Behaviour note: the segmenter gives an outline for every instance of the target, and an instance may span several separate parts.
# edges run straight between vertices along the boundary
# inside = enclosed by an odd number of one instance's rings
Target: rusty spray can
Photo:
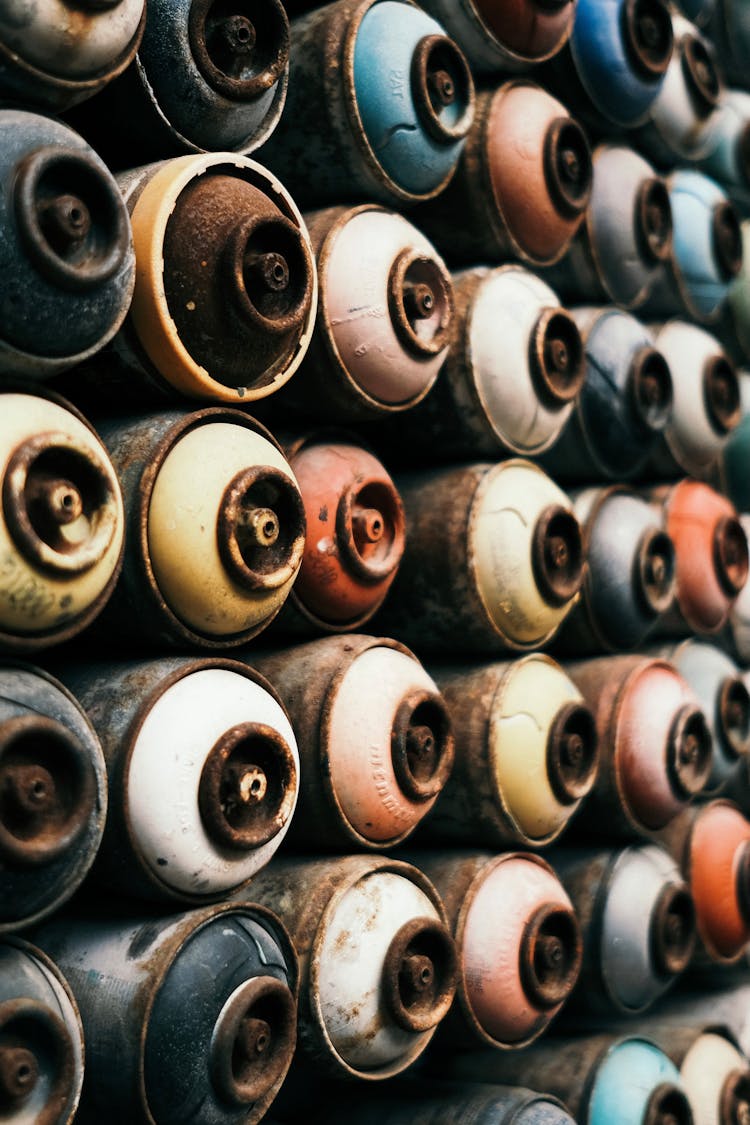
[[[453,1007],[437,1034],[437,1050],[450,1052],[485,1047],[521,1048],[539,1037],[554,1019],[575,985],[581,966],[581,937],[577,919],[568,897],[549,865],[538,856],[513,851],[501,854],[441,851],[418,853],[420,867],[434,883],[442,897],[456,943],[459,968],[457,992]]]
[[[553,0],[552,4],[541,0],[525,0],[511,5],[493,0],[460,0],[459,4],[446,0],[425,0],[423,6],[439,20],[464,51],[475,73],[493,75],[499,72],[525,71],[551,58],[561,50],[570,35],[575,11],[575,0]]]
[[[82,708],[65,688],[47,673],[31,667],[6,665],[0,669],[0,923],[0,934],[27,926],[52,913],[76,891],[92,865],[103,835],[107,805],[107,776],[101,746]]]
[[[379,1081],[402,1072],[421,1055],[452,1003],[456,980],[456,953],[437,891],[423,874],[404,862],[383,857],[356,855],[327,860],[277,860],[253,879],[248,894],[277,912],[288,927],[300,960],[299,1064],[313,1069],[316,1082],[325,1075]]]
[[[106,450],[91,426],[69,403],[45,389],[31,391],[0,386],[0,476],[2,496],[0,524],[0,649],[8,652],[32,652],[70,638],[89,624],[99,613],[113,590],[121,565],[124,533],[123,501],[117,477]]]
[[[580,600],[564,623],[556,642],[556,649],[569,655],[587,655],[640,648],[656,627],[660,618],[672,605],[675,586],[675,549],[652,506],[636,493],[623,486],[615,485],[602,488],[591,488],[573,494],[574,510],[583,530],[587,564]]]
[[[592,173],[590,145],[580,125],[571,117],[564,105],[537,85],[525,80],[514,80],[478,95],[476,115],[453,179],[437,199],[417,208],[416,221],[450,261],[473,266],[479,263],[499,263],[514,257],[532,266],[550,265],[562,256],[581,225],[590,196]]]
[[[124,320],[133,293],[135,266],[130,223],[115,181],[100,157],[72,129],[50,118],[24,110],[7,108],[0,110],[0,132],[6,188],[0,218],[5,266],[0,291],[0,360],[4,374],[16,374],[27,379],[48,378],[89,358],[112,338]]]
[[[597,740],[594,720],[577,688],[557,663],[545,654],[534,653],[508,663],[492,663],[469,668],[438,666],[434,672],[453,719],[456,741],[454,768],[430,817],[426,820],[417,840],[428,840],[432,845],[544,847],[558,837],[595,783],[598,766]]]
[[[586,358],[586,376],[573,412],[557,442],[539,459],[547,471],[562,481],[623,481],[638,475],[672,414],[673,379],[666,359],[656,346],[651,332],[637,319],[625,311],[611,307],[602,309],[586,308],[575,310],[574,315],[583,339]]]
[[[410,1080],[401,1084],[387,1096],[374,1098],[363,1104],[361,1099],[346,1099],[340,1096],[326,1107],[319,1120],[320,1124],[344,1125],[356,1118],[359,1125],[503,1125],[573,1125],[573,1120],[557,1099],[514,1087],[423,1081]]]
[[[567,664],[566,669],[594,714],[599,738],[601,763],[597,783],[581,808],[575,824],[577,833],[586,833],[589,839],[625,839],[647,834],[668,825],[707,784],[712,764],[712,738],[707,722],[690,687],[668,661],[636,655],[605,657]]]
[[[217,407],[189,413],[167,412],[101,425],[102,432],[123,486],[128,534],[123,572],[106,614],[105,627],[118,635],[154,645],[177,647],[226,648],[246,643],[271,621],[288,595],[302,559],[305,530],[304,506],[294,476],[278,445],[264,428],[240,411]]]
[[[299,788],[299,759],[295,737],[285,712],[265,680],[243,664],[220,658],[175,658],[150,661],[65,666],[63,679],[83,705],[100,738],[108,771],[110,798],[106,828],[93,875],[99,886],[134,898],[202,905],[238,890],[273,856],[289,828]]]
[[[225,904],[177,915],[145,918],[76,917],[56,919],[35,932],[35,940],[57,961],[71,987],[82,1016],[87,1060],[79,1120],[92,1124],[105,1118],[113,1122],[170,1125],[205,1122],[253,1125],[263,1117],[289,1067],[295,1044],[297,961],[286,932],[275,916],[261,907]]]
[[[404,840],[433,806],[452,768],[453,738],[448,708],[433,680],[407,648],[393,640],[363,636],[335,636],[272,654],[248,655],[280,695],[298,736],[302,763],[302,783],[299,806],[292,825],[290,840],[292,847],[343,850],[353,848],[384,849]]]
[[[261,157],[305,202],[320,203],[362,199],[394,205],[408,205],[438,195],[452,176],[474,114],[474,86],[469,66],[461,50],[446,34],[439,23],[408,0],[336,0],[293,22],[291,33],[291,75],[285,111],[272,137],[264,146]]]
[[[552,638],[578,596],[584,565],[580,529],[568,498],[539,467],[519,459],[493,464],[477,464],[396,478],[404,504],[409,533],[403,562],[377,621],[380,627],[425,650],[491,652],[534,649]]]
[[[21,1125],[32,1121],[40,1125],[68,1125],[75,1117],[81,1093],[84,1065],[84,1042],[80,1016],[71,990],[57,967],[42,951],[21,938],[5,937],[0,942],[0,1086],[3,1114],[9,1125]]]

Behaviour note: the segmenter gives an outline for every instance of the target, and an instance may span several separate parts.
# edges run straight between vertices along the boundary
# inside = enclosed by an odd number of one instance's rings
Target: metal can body
[[[107,612],[105,624],[119,635],[170,647],[226,648],[243,644],[269,624],[287,597],[302,559],[305,525],[303,504],[289,464],[267,431],[245,413],[222,408],[210,408],[192,413],[163,413],[101,426],[123,488],[129,537],[123,573]]]
[[[80,1009],[86,1045],[87,1068],[81,1105],[81,1120],[174,1125],[185,1122],[258,1123],[275,1096],[292,1058],[295,1039],[297,966],[294,952],[280,921],[263,908],[225,905],[164,918],[143,920],[61,919],[43,926],[35,935],[44,950],[52,955],[65,973]]]
[[[344,1125],[354,1117],[362,1125],[471,1125],[556,1125],[572,1125],[572,1118],[556,1099],[512,1087],[489,1087],[467,1084],[432,1082],[425,1079],[417,1083],[411,1081],[389,1097],[381,1098],[365,1104],[340,1098],[325,1109],[324,1120],[332,1125]]]
[[[447,0],[428,0],[423,6],[435,15],[462,48],[476,73],[483,74],[523,71],[551,58],[561,50],[571,32],[575,10],[574,0],[548,5],[538,0],[526,0],[510,5],[488,0],[459,0],[458,4]]]

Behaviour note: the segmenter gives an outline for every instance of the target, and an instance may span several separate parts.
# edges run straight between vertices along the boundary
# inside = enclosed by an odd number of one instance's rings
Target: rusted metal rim
[[[681,800],[689,800],[702,791],[706,784],[711,770],[713,750],[712,737],[703,712],[696,706],[686,703],[677,712],[669,733],[666,750],[667,770],[672,789]]]
[[[670,976],[677,975],[686,969],[692,957],[696,941],[696,918],[694,905],[688,888],[683,884],[671,884],[664,887],[657,900],[651,918],[649,936],[651,954],[658,973]]]
[[[201,818],[208,834],[218,843],[233,849],[244,851],[259,847],[274,839],[287,823],[293,811],[297,786],[297,769],[292,750],[281,734],[274,728],[262,723],[246,722],[232,727],[221,736],[208,754],[202,771],[198,792],[198,799]]]
[[[359,482],[342,493],[336,510],[336,540],[342,559],[356,576],[365,582],[378,583],[393,574],[399,565],[405,548],[405,517],[401,499],[391,479],[380,477]]]
[[[559,709],[549,730],[546,749],[546,768],[549,781],[555,796],[565,805],[573,804],[583,798],[592,788],[596,779],[599,764],[598,741],[594,716],[585,705],[577,703],[569,703]]]
[[[688,92],[699,116],[706,117],[719,105],[723,84],[712,55],[702,40],[693,34],[683,36],[681,43],[681,58],[683,73]]]
[[[717,703],[717,725],[722,738],[725,753],[737,758],[750,752],[750,693],[742,678],[729,676],[722,682]]]
[[[656,1088],[650,1098],[643,1116],[643,1125],[693,1125],[693,1115],[686,1094],[676,1086],[670,1083],[663,1083]]]
[[[739,424],[742,416],[739,379],[735,368],[725,355],[716,355],[709,358],[703,366],[703,395],[708,419],[713,429],[722,437],[727,434]]]
[[[653,347],[645,346],[636,353],[631,363],[627,376],[626,388],[636,419],[648,432],[657,433],[663,431],[671,417],[673,398],[672,374],[666,359],[662,353]]]
[[[583,581],[584,567],[582,536],[580,526],[573,512],[559,505],[550,505],[541,513],[534,528],[531,551],[534,576],[541,595],[550,605],[561,606],[571,600],[579,590]]]
[[[56,1125],[60,1120],[61,1106],[65,1106],[74,1083],[76,1061],[74,1045],[66,1026],[48,1007],[36,1001],[24,998],[0,1002],[0,1112],[14,1120],[17,1113],[24,1117],[23,1108],[42,1080],[47,1085],[47,1096],[44,1106],[34,1118],[35,1125]]]
[[[535,390],[544,404],[552,408],[558,408],[574,400],[583,385],[586,369],[583,342],[576,322],[568,311],[557,307],[543,309],[536,323],[530,339],[530,369]]]
[[[391,732],[391,759],[398,784],[405,795],[415,801],[426,801],[435,798],[442,790],[450,775],[454,759],[454,741],[450,718],[445,701],[440,694],[419,690],[411,693],[403,699],[394,717]]]
[[[714,208],[712,220],[713,246],[720,272],[727,281],[736,278],[741,271],[743,263],[743,243],[739,217],[736,208],[728,201],[722,201]]]
[[[121,268],[130,249],[131,237],[127,211],[115,184],[94,157],[73,149],[66,150],[60,146],[43,146],[22,159],[16,168],[13,189],[16,217],[20,235],[36,267],[53,283],[65,289],[80,290],[101,286]]]
[[[452,144],[466,136],[472,124],[475,98],[474,83],[469,65],[462,51],[452,39],[441,35],[432,35],[421,38],[414,51],[411,69],[411,89],[418,118],[431,137],[441,144]],[[458,115],[452,125],[443,115],[448,107],[457,107]]]
[[[388,280],[388,306],[392,324],[401,343],[414,355],[427,357],[439,354],[450,342],[455,310],[453,287],[449,276],[443,266],[435,258],[407,247],[393,261]]]
[[[673,219],[669,193],[666,183],[658,177],[644,179],[638,188],[635,207],[635,225],[637,241],[642,254],[648,260],[656,263],[668,261],[671,254],[673,242]]]
[[[97,798],[96,777],[86,749],[73,732],[55,720],[38,714],[13,717],[0,725],[0,855],[7,864],[14,866],[36,866],[50,863],[68,851],[86,828],[94,812]]]
[[[420,1033],[431,1030],[446,1016],[454,998],[457,976],[457,957],[454,943],[446,927],[436,918],[425,917],[412,919],[399,929],[390,944],[384,962],[382,980],[383,994],[388,1010],[398,1025],[407,1032]]]
[[[644,608],[655,616],[662,614],[670,607],[674,599],[676,580],[676,554],[673,541],[666,531],[656,528],[650,528],[643,533],[637,545],[635,561],[636,588],[639,594]]]
[[[719,1125],[750,1125],[750,1068],[733,1070],[727,1076],[722,1086],[719,1101]]]
[[[627,0],[622,9],[622,31],[625,49],[631,63],[641,77],[647,80],[657,80],[666,73],[674,48],[674,38],[672,21],[667,5],[661,0]]]
[[[748,555],[748,541],[742,526],[737,517],[722,517],[715,526],[713,538],[713,553],[716,575],[723,590],[729,598],[735,598],[746,584],[750,562]]]
[[[580,971],[582,954],[582,940],[578,921],[572,909],[558,904],[544,904],[537,909],[525,925],[519,952],[521,978],[526,992],[533,1003],[546,1010],[556,1007],[566,999],[574,987]]]
[[[227,239],[224,256],[234,308],[241,317],[264,332],[274,335],[285,335],[302,328],[308,313],[312,292],[314,267],[310,250],[299,226],[281,213],[273,214],[269,207],[270,212],[249,215],[236,226]]]
[[[256,1102],[271,1090],[281,1079],[289,1067],[295,1046],[297,1013],[293,994],[286,984],[270,976],[253,977],[238,987],[225,1004],[215,1025],[211,1046],[211,1070],[213,1081],[221,1097],[232,1105],[243,1106]]]
[[[250,102],[258,98],[278,82],[288,65],[290,43],[288,18],[281,0],[191,0],[188,22],[188,32],[191,51],[200,72],[214,91],[233,101]]]
[[[293,578],[301,564],[305,538],[305,515],[302,499],[292,478],[274,466],[253,466],[237,474],[227,487],[222,498],[217,521],[217,540],[222,561],[233,578],[245,589],[260,591],[279,589]]]
[[[104,456],[98,457],[93,448],[83,448],[68,435],[60,431],[38,434],[19,445],[10,457],[3,480],[2,501],[7,526],[19,549],[29,561],[57,576],[81,574],[96,565],[108,550],[117,529],[119,510],[119,488],[113,468]]]
[[[552,200],[565,218],[574,219],[583,213],[590,199],[593,179],[593,167],[590,147],[584,131],[578,123],[569,117],[561,117],[554,120],[548,127],[544,143],[544,167],[546,184]]]

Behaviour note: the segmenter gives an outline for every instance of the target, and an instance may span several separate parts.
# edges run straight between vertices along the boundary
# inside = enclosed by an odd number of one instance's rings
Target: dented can
[[[67,402],[46,389],[29,391],[0,387],[0,477],[2,496],[0,516],[0,651],[32,652],[73,637],[97,617],[113,590],[122,562],[124,527],[123,503],[119,483],[107,452],[90,424]]]
[[[21,1125],[32,1121],[39,1125],[67,1125],[74,1120],[80,1097],[84,1070],[84,1042],[80,1016],[70,988],[57,967],[42,951],[20,938],[6,937],[0,940],[0,1094],[3,1116],[10,1125]]]
[[[665,827],[704,789],[712,769],[712,742],[710,728],[689,685],[667,661],[637,655],[605,657],[566,665],[566,669],[595,716],[600,748],[601,764],[597,783],[576,817],[576,831],[592,839],[633,838]]]
[[[613,303],[624,309],[636,309],[646,301],[656,280],[665,269],[672,250],[672,213],[666,183],[642,157],[630,149],[614,144],[601,144],[594,149],[592,192],[584,221],[564,258],[543,275],[564,300],[598,304]]]
[[[412,204],[440,193],[452,176],[474,114],[474,87],[471,72],[463,54],[439,23],[408,0],[336,0],[293,22],[291,33],[291,75],[286,107],[278,127],[263,149],[262,158],[306,202],[321,203],[363,198],[387,204]]]
[[[634,477],[641,471],[669,420],[673,401],[673,380],[667,360],[655,344],[651,332],[635,317],[617,308],[592,309],[584,308],[575,311],[574,315],[583,339],[586,358],[585,380],[573,412],[557,442],[540,460],[545,469],[561,481],[622,481]]]
[[[491,652],[534,649],[551,639],[574,603],[582,581],[584,564],[580,529],[568,498],[538,466],[518,459],[494,464],[475,464],[397,478],[404,505],[409,533],[403,562],[377,622],[380,627],[425,650]]]
[[[549,1026],[575,985],[581,966],[581,935],[572,904],[549,865],[537,855],[509,852],[496,857],[488,853],[440,852],[419,853],[419,864],[441,894],[456,943],[459,967],[457,992],[453,1007],[438,1033],[437,1046],[445,1050],[463,1050],[480,1047],[521,1048],[538,1038]]]
[[[452,1003],[456,984],[456,954],[439,897],[429,880],[415,868],[394,859],[357,855],[327,860],[279,860],[252,880],[249,894],[275,911],[288,926],[300,960],[299,1062],[312,1068],[318,1082],[322,1075],[376,1081],[401,1073],[421,1055]]]
[[[636,493],[622,486],[587,489],[573,495],[574,510],[582,526],[587,564],[580,600],[566,620],[556,641],[557,650],[570,655],[594,655],[601,652],[624,651],[639,648],[657,626],[661,617],[673,604],[675,585],[675,550],[670,538],[650,504]]]
[[[580,980],[563,1017],[568,1024],[587,1026],[592,1021],[608,1024],[615,1016],[632,1015],[646,1011],[666,992],[691,961],[696,939],[695,912],[690,893],[674,860],[665,850],[652,844],[639,844],[612,851],[564,848],[551,852],[548,858],[566,890],[581,925],[583,940],[583,956]]]
[[[575,14],[575,0],[525,0],[511,5],[493,0],[424,0],[423,6],[439,20],[464,51],[475,72],[479,74],[494,74],[500,71],[524,71],[552,57],[560,51],[570,35]]]
[[[219,1125],[256,1125],[270,1105],[290,1064],[295,1047],[297,966],[294,950],[280,921],[263,907],[223,905],[161,918],[94,918],[56,919],[38,930],[34,937],[65,973],[81,1012],[86,1046],[87,1066],[80,1112],[81,1120],[170,1125],[211,1121]]]
[[[326,1108],[322,1120],[333,1125],[345,1125],[355,1119],[359,1125],[471,1125],[475,1122],[490,1125],[573,1125],[573,1120],[557,1099],[514,1087],[424,1081],[411,1080],[401,1085],[387,1097],[378,1097],[363,1103],[361,1099],[339,1097]]]
[[[102,433],[123,486],[129,535],[122,575],[103,621],[108,630],[153,646],[224,648],[244,644],[269,624],[287,597],[302,560],[305,536],[304,505],[289,464],[267,430],[241,411],[217,407],[189,413],[169,412],[101,425]]]
[[[107,777],[101,746],[84,712],[70,693],[46,672],[25,666],[0,667],[0,905],[0,934],[27,926],[56,911],[78,888],[93,863],[102,838],[107,807]]]
[[[219,899],[241,888],[276,852],[290,826],[299,787],[299,758],[295,737],[285,712],[264,678],[236,661],[177,657],[146,662],[66,666],[62,676],[85,708],[100,738],[109,776],[110,798],[107,824],[93,875],[101,887],[136,898],[199,904]]]
[[[100,157],[72,129],[50,118],[23,110],[7,108],[0,110],[0,137],[2,141],[2,174],[6,185],[0,210],[0,224],[5,266],[0,287],[0,361],[4,373],[31,379],[47,378],[88,359],[112,338],[124,320],[134,290],[135,264],[130,223],[115,181]]]
[[[439,667],[435,675],[452,717],[456,739],[454,767],[434,811],[423,826],[419,839],[438,844],[543,847],[557,838],[595,783],[599,761],[594,721],[577,688],[553,659],[537,652],[510,663],[494,663],[471,668]]]
[[[672,486],[658,487],[651,492],[651,499],[661,512],[662,522],[675,547],[676,567],[676,594],[673,610],[662,619],[659,631],[679,635],[691,632],[710,634],[718,632],[726,623],[734,603],[746,583],[748,575],[748,541],[735,509],[727,499],[702,482],[685,479]]]
[[[517,258],[533,266],[549,265],[561,258],[580,226],[590,197],[592,176],[591,153],[586,135],[564,105],[534,83],[517,79],[478,96],[476,115],[453,180],[435,201],[420,206],[415,214],[418,223],[450,260],[471,265]]]
[[[227,6],[212,0],[146,0],[147,22],[136,58],[126,72],[93,102],[88,102],[72,116],[75,123],[113,167],[117,169],[185,153],[231,150],[249,154],[264,143],[279,121],[284,105],[289,75],[289,24],[282,0],[240,0]]]
[[[299,806],[289,837],[293,847],[386,849],[404,840],[432,808],[449,775],[453,760],[453,736],[448,709],[434,682],[409,650],[394,640],[364,636],[334,636],[268,655],[248,656],[278,692],[289,714],[300,743],[302,783]]]
[[[450,349],[435,386],[425,400],[390,426],[388,438],[397,451],[414,450],[423,460],[447,461],[479,456],[498,458],[509,454],[533,457],[550,447],[570,415],[585,374],[583,346],[576,323],[549,286],[521,266],[509,265],[495,269],[478,268],[454,275],[457,316]]]

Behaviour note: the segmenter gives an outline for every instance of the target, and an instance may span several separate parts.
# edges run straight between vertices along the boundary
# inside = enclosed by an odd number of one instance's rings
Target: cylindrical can
[[[480,1046],[519,1048],[532,1042],[545,1031],[575,986],[581,966],[581,937],[578,922],[568,897],[549,865],[538,856],[524,853],[426,852],[417,854],[420,867],[434,883],[443,900],[456,945],[459,970],[456,997],[451,1011],[438,1033],[437,1046],[446,1051],[476,1049]]]
[[[299,759],[295,737],[284,710],[264,679],[237,661],[178,657],[145,662],[65,667],[63,677],[87,711],[102,744],[108,772],[110,797],[106,829],[93,874],[99,884],[115,892],[143,899],[169,900],[197,905],[219,899],[241,888],[275,853],[290,826],[299,786]]]
[[[37,930],[34,937],[65,973],[82,1015],[87,1061],[80,1117],[89,1124],[107,1119],[120,1125],[183,1125],[210,1121],[219,1125],[254,1125],[263,1117],[290,1065],[295,1043],[297,968],[295,952],[280,921],[263,907],[226,904],[161,918],[125,919],[79,917],[54,920]]]
[[[659,1048],[647,1039],[634,1036],[615,1038],[609,1035],[547,1039],[518,1054],[486,1050],[473,1054],[458,1054],[435,1062],[442,1076],[485,1083],[512,1082],[551,1093],[562,1099],[579,1125],[693,1125],[693,1119],[684,1084],[677,1068]]]
[[[0,364],[5,375],[14,374],[30,379],[47,378],[84,361],[102,348],[116,333],[128,311],[135,280],[135,263],[129,217],[114,179],[99,156],[73,130],[51,118],[19,109],[0,109],[1,170],[5,185],[0,212],[4,267],[0,281]],[[27,6],[22,35],[29,35],[27,19],[38,9]]]
[[[637,4],[630,0],[577,0],[572,34],[563,51],[542,70],[544,81],[562,96],[575,112],[580,114],[597,129],[609,134],[622,128],[632,128],[644,120],[663,86],[673,49],[673,28],[666,0],[643,0]]]
[[[599,763],[595,723],[578,690],[556,661],[537,652],[510,663],[493,663],[470,668],[438,667],[435,675],[452,717],[456,740],[454,768],[435,808],[421,830],[420,839],[428,838],[432,844],[541,847],[557,838],[594,784]]]
[[[604,657],[566,665],[566,670],[595,715],[601,761],[597,783],[579,811],[575,831],[592,839],[614,839],[631,838],[666,827],[704,787],[710,775],[712,760],[712,741],[709,726],[690,687],[667,661],[638,655]]]
[[[336,636],[259,657],[248,654],[254,665],[268,678],[288,710],[300,744],[302,782],[299,806],[291,828],[290,844],[305,849],[386,849],[405,839],[432,808],[450,772],[453,760],[453,737],[448,709],[433,680],[406,647],[395,641],[361,636]]]
[[[27,926],[58,909],[80,885],[93,862],[103,834],[107,805],[107,778],[101,746],[82,708],[65,688],[44,671],[24,666],[0,666],[0,933]]]
[[[304,507],[295,478],[277,443],[263,427],[241,411],[218,407],[189,413],[167,412],[102,425],[102,432],[123,487],[128,535],[122,576],[108,608],[104,624],[121,636],[161,646],[220,648],[242,645],[268,625],[287,597],[302,560],[305,531]]]
[[[525,0],[512,4],[488,0],[423,0],[423,6],[438,19],[463,50],[476,73],[492,75],[502,71],[511,72],[524,71],[552,57],[560,51],[570,35],[575,11],[575,0]]]
[[[478,96],[476,115],[453,179],[438,198],[416,210],[417,222],[450,260],[472,265],[517,258],[534,266],[548,265],[561,258],[581,224],[590,197],[592,173],[590,148],[585,134],[563,104],[534,83],[516,79]]]
[[[726,622],[736,598],[745,585],[748,577],[748,541],[733,505],[709,486],[697,481],[685,479],[674,485],[657,488],[652,492],[652,501],[661,509],[663,525],[674,544],[676,556],[676,588],[675,609],[679,611],[679,617],[669,614],[664,617],[661,631],[680,635],[687,631],[708,634],[718,632]]]
[[[8,6],[0,16],[0,88],[4,98],[55,111],[60,111],[94,95],[125,70],[132,61],[143,34],[146,16],[144,0],[108,0],[100,5],[83,2],[70,5],[60,0],[46,0],[43,4],[24,2]]]
[[[106,451],[90,424],[67,402],[45,389],[0,388],[0,650],[15,652],[31,652],[68,639],[86,627],[101,610],[112,592],[121,566],[124,531],[123,501],[116,474]]]
[[[276,911],[289,928],[300,960],[299,1061],[313,1067],[317,1081],[323,1075],[381,1081],[402,1072],[421,1055],[453,1001],[456,979],[456,953],[437,891],[423,874],[404,862],[380,857],[357,855],[327,860],[276,861],[252,880],[249,894]]]
[[[344,1099],[341,1095],[326,1107],[319,1120],[320,1124],[347,1125],[354,1119],[361,1125],[573,1125],[573,1120],[557,1099],[512,1086],[495,1086],[437,1082],[424,1080],[404,1082],[387,1097],[376,1097],[363,1104],[362,1097]]]
[[[290,596],[276,624],[279,631],[300,635],[359,630],[373,615],[384,600],[397,572],[405,547],[405,518],[398,490],[382,463],[353,437],[333,432],[320,431],[284,442],[284,448],[302,496],[307,528],[305,546],[300,570]]]
[[[662,834],[663,841],[677,860],[689,885],[696,912],[697,931],[705,952],[712,961],[719,964],[731,964],[740,961],[750,939],[750,823],[731,801],[715,800],[688,810]]]
[[[721,490],[737,508],[741,512],[750,512],[750,476],[747,472],[748,459],[750,455],[750,370],[740,370],[738,374],[740,422],[728,435],[722,450],[721,462],[717,475]]]
[[[80,1016],[70,988],[55,964],[36,947],[18,938],[5,936],[0,942],[0,1091],[3,1119],[11,1125],[22,1125],[33,1122],[37,1125],[69,1125],[76,1115],[84,1074],[84,1044]]]
[[[423,650],[491,652],[535,649],[551,638],[578,597],[584,566],[580,529],[568,498],[540,468],[520,459],[493,464],[476,464],[397,478],[406,513],[408,536],[403,562],[377,622],[384,631],[393,633]]]
[[[564,258],[544,275],[564,300],[592,303],[614,303],[624,309],[634,309],[645,302],[658,276],[664,271],[672,246],[672,215],[666,183],[641,156],[630,149],[614,144],[601,144],[593,151],[593,176],[591,197],[582,226]]]
[[[387,417],[410,409],[430,391],[441,368],[454,332],[454,302],[452,281],[443,262],[430,242],[404,217],[369,203],[354,207],[335,207],[305,215],[316,257],[319,284],[316,329],[299,378],[292,382],[278,401],[310,416],[345,421]]]
[[[740,388],[737,372],[715,336],[695,325],[673,320],[654,330],[656,345],[677,377],[673,381],[673,404],[671,416],[663,432],[663,443],[652,452],[651,467],[658,480],[686,474],[703,478],[714,468],[730,435],[741,420]]]
[[[622,481],[638,475],[672,414],[673,379],[666,359],[655,346],[652,334],[640,321],[623,310],[610,307],[601,309],[585,308],[575,310],[574,315],[583,339],[586,359],[585,379],[573,412],[555,445],[542,456],[541,463],[555,478],[565,481]]]
[[[673,220],[673,251],[667,269],[657,278],[644,309],[651,317],[663,319],[675,315],[711,324],[717,320],[728,297],[732,284],[741,274],[743,262],[743,244],[738,213],[720,186],[702,173],[689,169],[682,169],[672,173],[667,179]]]
[[[551,852],[548,857],[571,900],[583,933],[583,955],[581,977],[563,1018],[568,1023],[611,1022],[614,1017],[641,1013],[653,1005],[688,966],[695,946],[695,913],[690,893],[673,858],[654,844],[640,844],[613,851],[600,851],[563,848]]]
[[[620,485],[601,488],[591,488],[573,495],[574,510],[583,530],[587,565],[580,599],[565,622],[556,641],[557,650],[570,655],[592,655],[603,652],[632,650],[642,646],[662,616],[672,605],[675,587],[675,549],[651,505],[637,494]]]
[[[450,350],[433,389],[423,402],[390,425],[388,439],[396,451],[413,450],[425,461],[454,461],[470,457],[535,456],[553,444],[573,410],[573,401],[583,385],[585,370],[583,346],[575,321],[546,283],[519,265],[508,265],[496,269],[478,268],[454,275],[457,314]]]
[[[712,136],[711,148],[699,162],[700,169],[722,186],[742,216],[746,218],[750,204],[750,94],[743,90],[732,89],[724,91],[719,102],[718,117]]]
[[[393,205],[412,204],[440,193],[452,176],[474,113],[474,85],[467,60],[439,23],[408,0],[336,0],[293,22],[291,33],[291,71],[287,103],[281,120],[261,156],[304,201],[318,203],[365,199]]]
[[[147,24],[134,62],[122,76],[72,116],[75,123],[114,168],[123,168],[188,152],[233,150],[248,154],[263,144],[278,123],[284,106],[289,74],[289,24],[282,0],[241,0],[229,6],[207,0],[147,0]]]

